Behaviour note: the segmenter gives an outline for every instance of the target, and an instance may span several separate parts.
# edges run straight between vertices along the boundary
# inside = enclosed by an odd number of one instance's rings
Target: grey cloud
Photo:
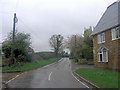
[[[92,2],[91,4],[89,0],[87,4],[87,0],[70,0],[68,3],[68,0],[58,0],[58,2],[55,0],[33,0],[29,0],[29,3],[27,3],[27,0],[19,0],[19,2],[17,7],[16,9],[16,4],[17,0],[4,0],[3,3],[3,9],[1,13],[2,13],[3,17],[3,31],[3,39],[10,30],[12,30],[13,16],[14,11],[16,11],[18,19],[19,20],[16,26],[18,30],[18,31],[23,32],[30,33],[32,38],[32,47],[33,47],[35,51],[44,51],[51,50],[51,48],[49,45],[48,41],[51,35],[56,34],[61,34],[65,37],[69,36],[67,35],[78,34],[83,34],[84,30],[84,27],[95,26],[97,22],[100,18],[108,5],[109,5],[115,1],[117,0],[105,0],[107,1],[102,0],[98,0],[98,2],[95,0],[90,1]],[[8,12],[6,13],[3,12]]]

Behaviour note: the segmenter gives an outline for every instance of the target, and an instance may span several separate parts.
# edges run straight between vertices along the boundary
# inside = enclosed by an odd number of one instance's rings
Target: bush
[[[77,43],[76,44],[76,48],[75,45],[71,45],[75,43],[73,42],[72,44],[71,41],[69,42],[70,46],[69,47],[73,46],[74,47],[69,49],[71,49],[71,54],[75,60],[76,58],[79,59],[84,59],[82,58],[87,59],[93,59],[93,41],[91,37],[90,36],[92,32],[92,28],[91,27],[87,29],[85,28],[84,33],[84,37],[82,37],[80,41],[79,39]],[[72,41],[75,41],[75,37],[74,36]]]
[[[30,35],[29,34],[21,33],[16,33],[14,40],[14,42],[12,38],[12,33],[9,33],[8,37],[7,38],[3,43],[2,46],[2,50],[6,59],[4,60],[6,60],[5,63],[6,65],[13,64],[17,63],[18,62],[24,62],[31,61],[31,54],[30,56],[28,52],[30,45],[31,41],[30,43]],[[9,64],[8,60],[9,61],[11,62]],[[8,61],[8,64],[7,63]]]
[[[88,63],[84,61],[85,62],[78,62],[78,64],[88,64]]]
[[[27,54],[26,58],[27,56],[27,60],[25,61],[31,62],[32,60],[33,54],[31,53],[32,54]]]
[[[21,55],[19,55],[17,59],[19,63],[20,62],[21,62],[25,60],[25,56]]]
[[[78,59],[73,60],[76,62],[78,62]]]
[[[2,47],[2,51],[3,51],[6,58],[9,58],[11,54],[11,43],[9,44],[3,44]]]
[[[8,66],[12,64],[12,59],[11,58],[7,58],[3,56],[2,57],[2,66]]]

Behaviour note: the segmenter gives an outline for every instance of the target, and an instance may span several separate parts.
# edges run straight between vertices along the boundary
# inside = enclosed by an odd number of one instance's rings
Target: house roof
[[[34,52],[34,50],[30,47],[28,47],[28,52]]]
[[[105,46],[101,46],[97,51],[98,52],[105,50],[109,51],[107,50],[110,50],[106,47]]]
[[[119,25],[120,25],[120,1],[118,0],[119,1],[115,2],[109,6],[99,21],[95,27],[91,35],[93,36],[94,35],[105,31],[111,28],[113,28]]]

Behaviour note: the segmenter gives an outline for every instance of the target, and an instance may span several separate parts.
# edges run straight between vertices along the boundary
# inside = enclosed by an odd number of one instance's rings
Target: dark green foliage
[[[86,43],[86,48],[84,48],[84,55],[86,59],[93,59],[93,41],[91,37],[90,36],[92,32],[92,28],[91,27],[87,29],[85,29],[84,34],[84,41],[83,41],[85,45]]]
[[[87,29],[85,29],[84,34],[83,41],[79,42],[76,48],[75,47],[72,51],[74,58],[76,58],[80,59],[84,58],[88,60],[89,59],[93,59],[93,41],[91,37],[90,36],[92,32],[92,28],[91,27]]]
[[[85,61],[83,62],[78,62],[78,64],[89,64]]]
[[[11,60],[11,64],[14,64],[18,62],[24,62],[31,61],[31,55],[29,55],[28,50],[30,46],[31,42],[30,41],[30,35],[28,34],[22,33],[18,32],[20,33],[16,33],[14,40],[12,38],[12,33],[9,33],[8,37],[7,38],[3,43],[2,46],[2,50],[4,54],[5,58],[9,58]]]
[[[4,53],[6,58],[9,58],[11,54],[11,46],[13,46],[9,43],[10,44],[3,44],[2,46],[2,50]]]
[[[87,59],[93,59],[93,48],[92,47],[88,47],[88,48],[84,50],[84,57]]]
[[[23,62],[21,61],[25,60],[25,56],[21,55],[18,55],[17,58],[18,62]]]

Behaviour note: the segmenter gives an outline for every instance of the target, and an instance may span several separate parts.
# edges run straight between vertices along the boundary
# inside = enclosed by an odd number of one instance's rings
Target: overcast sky
[[[33,47],[35,51],[48,51],[51,49],[48,42],[49,38],[54,34],[61,34],[65,37],[66,37],[73,34],[83,34],[84,30],[84,27],[88,28],[90,26],[95,26],[105,11],[107,7],[111,4],[117,0],[3,0],[1,1],[0,2],[0,27],[2,31],[2,35],[3,39],[7,36],[8,32],[9,32],[12,30],[13,22],[13,14],[15,13],[17,14],[18,22],[16,25],[17,30],[20,32],[30,33],[31,35],[32,47]],[[0,35],[0,41],[2,40],[1,37],[1,32]]]

